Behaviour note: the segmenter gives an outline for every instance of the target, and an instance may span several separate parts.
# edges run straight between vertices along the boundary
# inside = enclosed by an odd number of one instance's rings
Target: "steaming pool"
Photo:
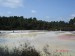
[[[70,54],[73,56],[75,56],[75,31],[70,31],[72,32],[66,31],[31,31],[26,30],[22,31],[13,31],[15,32],[11,31],[0,31],[0,46],[6,46],[10,48],[17,47],[18,47],[22,44],[27,43],[25,42],[31,43],[29,44],[33,46],[38,50],[43,50],[44,47],[47,47],[48,49],[48,50],[56,52],[62,52],[66,54],[64,55],[69,56],[70,56]],[[66,55],[67,52],[69,54]]]

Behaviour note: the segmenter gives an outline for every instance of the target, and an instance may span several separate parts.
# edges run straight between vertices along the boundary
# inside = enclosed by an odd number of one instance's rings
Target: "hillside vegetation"
[[[74,31],[75,29],[75,16],[74,18],[69,20],[69,22],[61,21],[53,21],[49,22],[40,20],[36,20],[38,19],[34,17],[35,18],[25,18],[22,16],[12,16],[8,17],[2,16],[4,17],[0,17],[0,30],[55,30],[53,31],[57,30],[68,31]]]

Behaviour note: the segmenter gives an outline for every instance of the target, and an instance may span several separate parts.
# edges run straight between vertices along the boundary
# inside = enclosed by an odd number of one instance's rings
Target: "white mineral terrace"
[[[18,31],[20,30],[16,31],[0,31],[0,46],[8,46],[9,48],[16,47],[14,46],[19,47],[21,46],[19,45],[26,43],[26,42],[31,43],[29,44],[33,46],[38,50],[43,50],[43,48],[47,47],[49,51],[60,52],[66,53],[64,54],[67,56],[69,56],[69,52],[72,56],[75,56],[75,33],[73,30],[72,32],[66,31],[68,32],[64,31],[40,31],[36,30],[36,31],[31,30],[31,31],[26,30]],[[68,53],[67,55],[65,54]]]

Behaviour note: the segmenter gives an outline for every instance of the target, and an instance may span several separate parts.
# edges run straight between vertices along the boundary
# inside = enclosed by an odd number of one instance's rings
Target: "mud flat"
[[[74,32],[71,32],[67,31],[69,32],[63,31],[13,31],[16,33],[10,32],[12,31],[6,32],[7,31],[3,32],[5,31],[0,31],[3,33],[0,33],[0,45],[5,46],[9,46],[7,47],[12,48],[16,46],[17,47],[18,47],[22,44],[26,43],[26,42],[30,43],[30,45],[34,46],[36,49],[42,51],[40,50],[44,50],[42,49],[46,47],[46,49],[47,47],[49,51],[57,52],[61,52],[65,54],[67,56],[69,56],[69,53],[73,56],[75,56],[75,38],[74,40],[75,36]],[[66,54],[67,52],[68,54]]]

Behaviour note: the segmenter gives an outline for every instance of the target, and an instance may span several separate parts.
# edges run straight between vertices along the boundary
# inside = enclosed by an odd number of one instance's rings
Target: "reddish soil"
[[[59,36],[59,39],[71,40],[75,40],[75,35],[72,35],[67,34]]]

